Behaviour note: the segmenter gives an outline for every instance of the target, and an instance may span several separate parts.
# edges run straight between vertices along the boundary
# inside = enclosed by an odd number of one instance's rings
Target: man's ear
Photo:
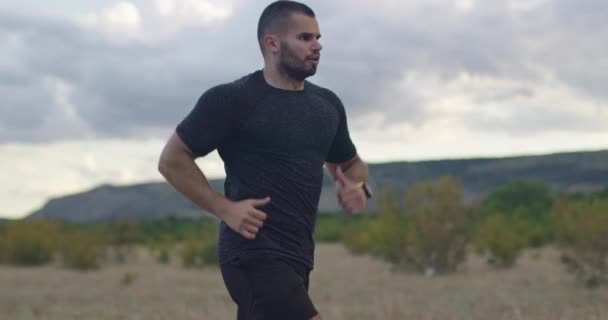
[[[276,35],[270,34],[266,34],[264,37],[264,43],[266,51],[270,53],[270,52],[275,53],[280,51],[280,43],[279,39]]]

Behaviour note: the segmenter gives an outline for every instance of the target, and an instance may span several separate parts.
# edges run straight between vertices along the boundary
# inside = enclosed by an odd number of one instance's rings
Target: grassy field
[[[357,319],[380,319],[384,320],[405,319],[423,320],[476,319],[510,319],[559,320],[608,319],[608,289],[604,288],[591,292],[576,283],[557,261],[557,253],[549,248],[527,252],[513,269],[498,271],[490,268],[474,256],[455,274],[432,278],[417,275],[392,273],[389,265],[365,256],[352,256],[340,245],[320,244],[317,250],[316,267],[311,276],[311,295],[324,320]],[[33,319],[63,320],[76,319],[122,319],[126,320],[149,319],[235,319],[236,308],[226,292],[218,269],[187,270],[180,267],[177,261],[169,265],[160,265],[144,252],[140,252],[125,265],[106,265],[100,271],[80,272],[65,270],[55,266],[39,268],[26,268],[0,267],[0,320]]]

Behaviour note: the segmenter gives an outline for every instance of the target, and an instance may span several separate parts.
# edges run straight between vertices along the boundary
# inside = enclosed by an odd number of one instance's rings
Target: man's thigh
[[[289,263],[279,258],[271,256],[261,256],[238,259],[222,266],[222,273],[227,288],[231,296],[238,306],[238,320],[270,320],[277,319],[310,320],[318,314],[308,294],[307,287],[307,274],[303,274]]]

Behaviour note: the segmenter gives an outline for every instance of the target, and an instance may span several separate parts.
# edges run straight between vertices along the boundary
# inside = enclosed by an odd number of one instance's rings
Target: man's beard
[[[307,61],[305,59],[302,63],[298,63],[298,58],[294,55],[289,47],[286,43],[283,43],[281,47],[284,48],[281,52],[280,63],[280,68],[284,71],[286,75],[295,80],[302,81],[311,76],[315,74],[317,69],[317,64],[312,64],[312,68],[306,68],[305,65]]]

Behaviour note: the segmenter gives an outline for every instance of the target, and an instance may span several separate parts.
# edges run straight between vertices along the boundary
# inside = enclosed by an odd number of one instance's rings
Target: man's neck
[[[283,72],[280,72],[275,66],[274,68],[266,65],[263,70],[264,79],[270,86],[281,89],[285,90],[296,91],[300,91],[304,89],[304,80],[296,80],[290,77]]]

